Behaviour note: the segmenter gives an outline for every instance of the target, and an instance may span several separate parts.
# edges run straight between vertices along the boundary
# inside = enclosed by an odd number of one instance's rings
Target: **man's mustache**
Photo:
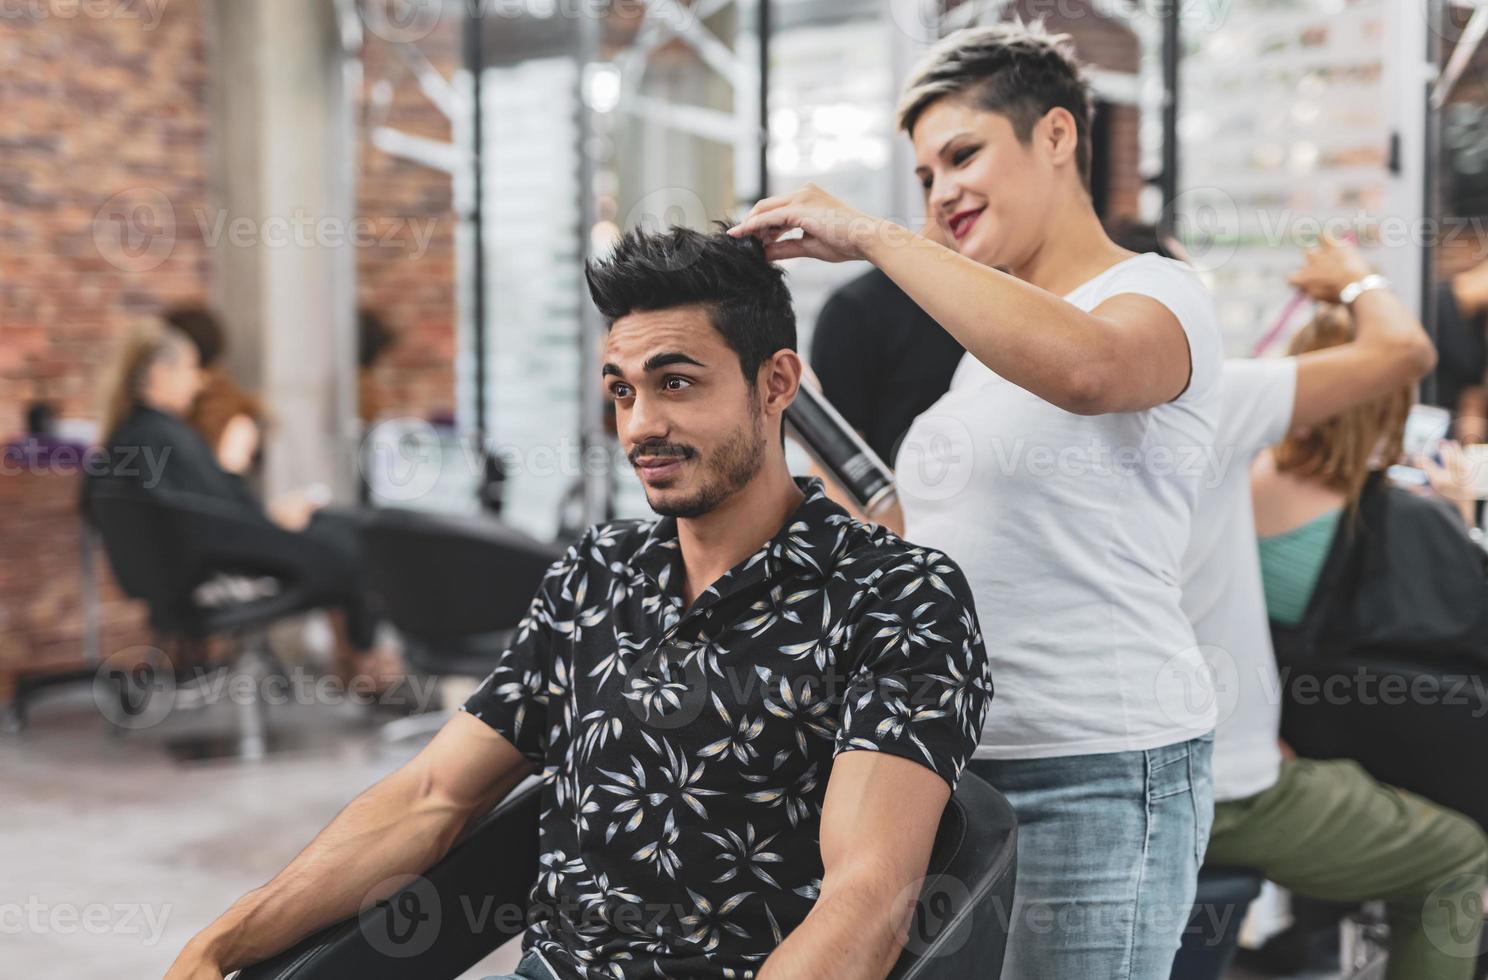
[[[628,454],[628,459],[632,466],[638,466],[638,459],[642,457],[676,457],[682,459],[689,459],[697,454],[692,447],[678,444],[648,443],[639,445],[631,450]]]

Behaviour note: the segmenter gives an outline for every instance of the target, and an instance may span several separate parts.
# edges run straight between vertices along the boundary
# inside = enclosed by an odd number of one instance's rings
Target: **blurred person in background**
[[[1380,442],[1397,447],[1412,384],[1435,364],[1433,347],[1416,318],[1384,287],[1356,293],[1351,306],[1327,306],[1293,344],[1290,357],[1225,362],[1214,468],[1201,485],[1193,532],[1183,565],[1183,601],[1198,640],[1216,660],[1209,666],[1235,689],[1217,730],[1214,755],[1215,817],[1205,862],[1216,866],[1252,868],[1296,894],[1335,902],[1386,901],[1391,924],[1390,980],[1466,980],[1473,975],[1479,923],[1470,916],[1465,929],[1450,920],[1456,908],[1468,908],[1488,869],[1488,841],[1474,821],[1425,799],[1379,783],[1351,759],[1297,759],[1280,743],[1282,682],[1266,618],[1275,575],[1264,581],[1256,540],[1257,520],[1272,521],[1281,507],[1299,507],[1307,515],[1321,492],[1339,506],[1363,481],[1364,464]],[[1350,431],[1349,447],[1322,467],[1338,489],[1295,486],[1275,499],[1264,489],[1251,507],[1251,463],[1278,440],[1314,440],[1337,429]],[[1336,304],[1372,271],[1352,246],[1326,240],[1310,251],[1290,284],[1323,303]],[[1312,531],[1295,541],[1301,551],[1315,554]],[[1305,578],[1311,560],[1287,564]],[[1256,465],[1274,473],[1274,462]]]
[[[386,393],[376,377],[376,368],[381,358],[398,343],[398,335],[377,312],[369,308],[363,308],[358,311],[357,350],[358,360],[358,415],[365,426],[371,426],[383,414],[387,406]]]
[[[320,544],[325,560],[304,573],[339,608],[334,620],[338,634],[337,667],[345,680],[358,671],[376,674],[387,687],[401,674],[397,655],[387,650],[373,650],[376,621],[367,603],[362,575],[360,532],[356,520],[347,514],[323,512],[310,495],[294,495],[265,507],[240,475],[225,468],[199,432],[187,423],[204,382],[196,344],[188,334],[163,321],[140,325],[128,335],[108,383],[100,427],[108,468],[102,475],[90,475],[84,486],[84,510],[93,495],[110,486],[122,485],[147,494],[190,494],[225,503],[245,522],[302,533]]]
[[[1455,442],[1443,441],[1428,456],[1407,461],[1402,457],[1406,424],[1414,399],[1413,386],[1406,384],[1310,425],[1294,425],[1276,444],[1257,454],[1250,477],[1269,619],[1283,627],[1297,626],[1307,612],[1329,554],[1340,535],[1362,543],[1383,538],[1387,529],[1377,521],[1363,519],[1364,510],[1374,503],[1401,522],[1418,517],[1426,522],[1413,525],[1418,532],[1437,527],[1446,536],[1414,537],[1415,542],[1434,540],[1463,546],[1465,561],[1407,563],[1405,552],[1395,552],[1370,567],[1383,588],[1404,587],[1408,578],[1438,579],[1440,587],[1425,590],[1444,598],[1438,606],[1409,614],[1430,637],[1443,637],[1446,630],[1475,623],[1477,610],[1451,609],[1449,578],[1481,579],[1483,557],[1467,533],[1475,500],[1472,468]],[[1365,320],[1340,306],[1328,306],[1293,338],[1288,351],[1295,358],[1346,349],[1353,345]],[[1420,508],[1408,502],[1415,497],[1405,488],[1391,486],[1385,470],[1404,461],[1415,463],[1427,476],[1436,498]],[[1472,630],[1473,643],[1487,634]],[[1406,536],[1390,530],[1393,537],[1403,542]]]
[[[1461,442],[1470,444],[1488,441],[1488,366],[1488,262],[1482,262],[1441,282],[1436,286],[1437,316],[1437,345],[1440,357],[1436,378],[1437,385],[1433,403],[1454,413],[1453,435]]]
[[[185,418],[212,449],[224,470],[245,477],[255,466],[268,418],[259,399],[241,388],[223,363],[226,341],[220,322],[212,311],[202,306],[188,305],[169,309],[164,315],[164,323],[189,337],[196,349],[201,376],[201,386]]]
[[[1105,235],[1090,198],[1091,95],[1066,38],[1017,23],[962,30],[939,42],[914,71],[900,105],[899,124],[911,139],[927,205],[951,248],[848,207],[814,185],[760,202],[732,232],[760,236],[770,257],[872,261],[966,349],[945,395],[911,425],[896,459],[906,538],[947,552],[967,573],[998,673],[998,709],[989,713],[972,770],[1007,795],[1019,816],[1018,886],[1004,975],[1025,980],[1079,977],[1166,979],[1187,918],[1212,814],[1209,765],[1215,713],[1212,699],[1196,706],[1179,684],[1163,684],[1174,665],[1203,684],[1208,676],[1179,599],[1178,576],[1201,469],[1171,462],[1213,442],[1222,350],[1212,299],[1191,268],[1157,255],[1132,255]],[[939,443],[958,474],[956,486],[910,485],[910,468],[932,462]]]

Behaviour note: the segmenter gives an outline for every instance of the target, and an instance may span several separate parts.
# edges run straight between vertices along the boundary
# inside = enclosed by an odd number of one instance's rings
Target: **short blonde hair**
[[[1049,33],[1042,22],[1011,21],[956,31],[933,46],[912,69],[896,110],[898,128],[911,135],[918,120],[933,103],[945,98],[962,99],[972,107],[1006,116],[1020,140],[1027,143],[1037,122],[1055,107],[1067,109],[1075,119],[1077,136],[1076,161],[1083,185],[1090,186],[1092,153],[1091,140],[1092,96],[1069,35]]]

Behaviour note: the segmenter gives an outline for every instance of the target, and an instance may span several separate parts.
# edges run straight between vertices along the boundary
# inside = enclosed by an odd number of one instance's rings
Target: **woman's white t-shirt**
[[[907,540],[942,551],[959,564],[972,589],[997,688],[984,725],[978,758],[1038,758],[1144,750],[1193,738],[1213,730],[1217,711],[1209,674],[1182,606],[1179,573],[1199,484],[1213,452],[1222,346],[1210,295],[1188,265],[1148,253],[1120,262],[1064,297],[1086,312],[1123,293],[1152,297],[1173,313],[1187,336],[1191,361],[1190,384],[1174,401],[1140,412],[1082,416],[1065,411],[1000,377],[968,353],[958,366],[949,391],[910,427],[895,458]]]

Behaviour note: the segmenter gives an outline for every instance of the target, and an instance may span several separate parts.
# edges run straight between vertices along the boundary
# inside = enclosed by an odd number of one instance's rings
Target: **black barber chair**
[[[150,627],[158,638],[181,637],[194,640],[225,634],[235,640],[234,674],[252,679],[244,686],[235,679],[217,689],[235,691],[239,731],[231,738],[175,741],[169,747],[178,758],[260,757],[283,741],[270,738],[260,684],[274,667],[266,631],[275,621],[329,604],[330,598],[311,590],[306,572],[332,560],[322,545],[264,522],[255,522],[215,499],[192,494],[142,493],[132,489],[106,487],[88,495],[85,515],[101,536],[109,563],[124,594],[148,603]],[[105,659],[102,680],[115,682],[119,697],[119,713],[110,719],[123,728],[144,727],[140,720],[153,717],[152,698],[164,697],[166,711],[205,694],[174,675],[163,662],[113,663]],[[221,576],[234,576],[242,589],[224,589],[209,602],[201,586]]]
[[[427,677],[458,676],[481,679],[488,675],[526,613],[546,571],[565,551],[562,546],[542,542],[493,519],[443,515],[393,508],[372,510],[362,531],[370,585],[380,613],[402,636],[407,666]],[[383,738],[391,741],[433,731],[447,718],[446,712],[395,720],[382,729]]]
[[[526,910],[537,872],[539,785],[529,780],[480,822],[419,880],[357,916],[331,926],[277,956],[239,972],[236,980],[407,980],[447,980],[458,976],[523,929],[523,915],[500,914],[500,910]],[[1016,820],[1009,802],[984,782],[965,773],[942,819],[907,947],[890,975],[890,980],[996,980],[1000,975],[1012,906],[1016,861]]]
[[[1259,894],[1263,883],[1262,876],[1251,870],[1205,866],[1200,870],[1194,908],[1182,937],[1169,980],[1222,980],[1237,950],[1240,930],[1249,906]]]

